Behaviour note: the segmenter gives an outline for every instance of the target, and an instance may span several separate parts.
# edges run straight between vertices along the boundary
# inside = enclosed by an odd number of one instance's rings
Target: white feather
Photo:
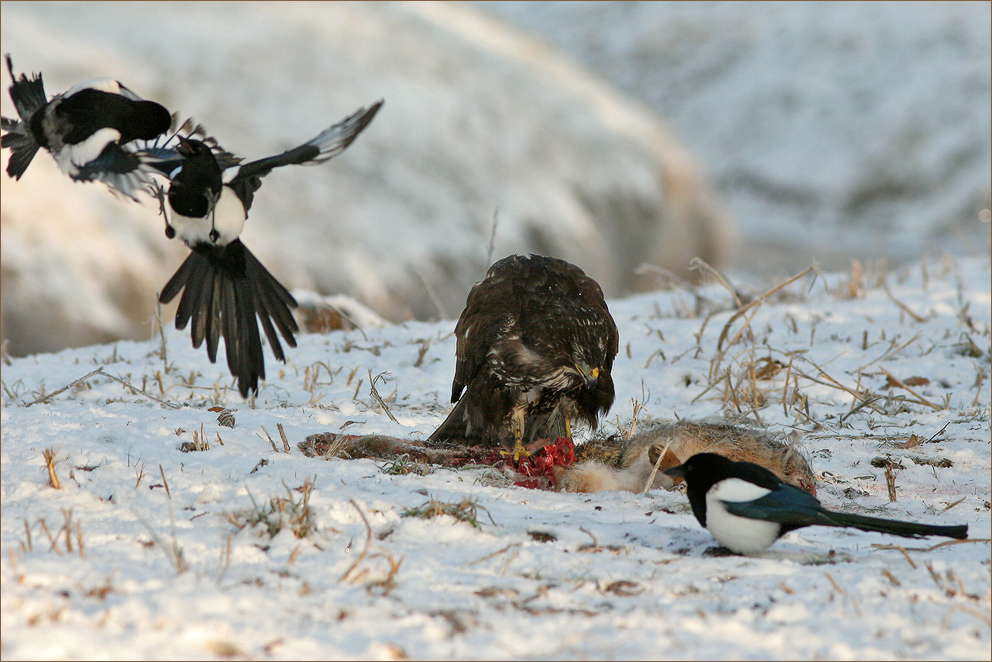
[[[62,171],[71,176],[77,175],[80,168],[98,157],[107,145],[120,139],[121,133],[115,129],[106,127],[97,131],[83,141],[74,145],[66,145],[54,155]]]
[[[778,537],[780,528],[777,523],[738,517],[729,513],[724,504],[728,502],[743,502],[752,501],[768,494],[770,490],[741,479],[730,478],[719,482],[709,489],[706,496],[706,528],[722,545],[740,554],[750,554],[760,552],[768,548]]]
[[[219,246],[225,246],[238,237],[243,229],[247,216],[243,205],[233,190],[225,186],[213,211],[204,217],[187,217],[171,211],[168,217],[169,224],[176,232],[177,236],[189,246],[204,244],[211,244]],[[216,239],[210,236],[212,231],[216,231],[217,235]]]

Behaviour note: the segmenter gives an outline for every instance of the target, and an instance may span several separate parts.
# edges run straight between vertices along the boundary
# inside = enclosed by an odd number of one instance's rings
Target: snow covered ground
[[[338,430],[423,438],[443,419],[454,361],[453,321],[304,335],[285,366],[269,361],[269,378],[254,403],[241,401],[230,377],[174,329],[145,342],[125,342],[5,360],[2,371],[0,650],[4,658],[543,659],[988,659],[990,644],[990,328],[990,259],[985,257],[922,261],[899,271],[803,276],[739,315],[726,288],[677,289],[609,302],[622,336],[614,374],[618,399],[601,432],[630,429],[635,400],[647,406],[639,418],[701,418],[746,412],[773,430],[801,429],[827,507],[930,522],[969,523],[971,540],[942,545],[849,530],[810,528],[791,533],[757,558],[707,556],[714,540],[695,522],[679,492],[568,494],[515,488],[484,467],[405,474],[397,463],[307,458],[296,446],[310,434]],[[896,466],[894,504],[874,459],[888,456]],[[460,513],[429,518],[412,515],[430,501]],[[744,287],[754,297],[778,284]]]

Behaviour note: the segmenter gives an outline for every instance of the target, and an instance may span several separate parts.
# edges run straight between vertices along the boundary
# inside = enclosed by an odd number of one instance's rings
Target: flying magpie
[[[163,289],[158,300],[165,305],[182,292],[175,319],[176,328],[183,330],[192,319],[191,338],[196,349],[206,340],[209,360],[216,361],[219,338],[224,337],[228,366],[243,397],[258,390],[258,381],[265,378],[263,351],[256,317],[260,321],[276,359],[286,361],[276,328],[290,347],[295,347],[298,328],[291,311],[298,304],[286,288],[260,263],[239,238],[262,177],[278,167],[289,165],[308,165],[324,162],[344,151],[373,119],[383,102],[379,101],[367,108],[363,108],[299,146],[281,154],[246,163],[221,148],[211,137],[176,136],[177,144],[170,146],[146,146],[137,150],[155,171],[169,178],[168,190],[156,183],[151,191],[159,200],[168,238],[180,238],[192,251]],[[197,126],[190,135],[200,135],[202,128]]]
[[[3,118],[0,122],[5,133],[0,140],[0,146],[12,149],[6,170],[10,177],[20,179],[40,147],[48,149],[62,171],[76,181],[102,181],[114,191],[132,198],[150,182],[140,154],[125,149],[123,145],[136,140],[151,140],[170,130],[173,118],[165,107],[155,102],[143,100],[118,81],[107,78],[96,79],[76,85],[66,92],[47,99],[41,74],[14,76],[10,55],[6,54],[6,62],[12,81],[9,92],[21,120]]]
[[[787,532],[810,525],[849,527],[907,537],[941,536],[962,539],[967,537],[967,525],[943,526],[916,523],[828,511],[810,494],[784,482],[768,469],[754,463],[734,461],[714,453],[698,453],[681,464],[663,471],[669,476],[684,478],[687,484],[687,493],[694,516],[723,546],[739,554],[751,554],[763,551]]]

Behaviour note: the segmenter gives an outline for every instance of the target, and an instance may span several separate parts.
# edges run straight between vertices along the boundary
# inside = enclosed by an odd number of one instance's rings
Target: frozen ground
[[[969,523],[972,540],[943,545],[854,531],[813,528],[793,532],[757,558],[708,556],[713,540],[696,524],[679,492],[571,494],[532,491],[504,484],[487,468],[403,474],[397,464],[306,458],[295,446],[311,433],[342,430],[424,438],[443,417],[453,368],[452,321],[303,336],[285,366],[269,362],[269,379],[253,404],[240,400],[229,376],[174,330],[145,342],[123,342],[4,361],[2,373],[0,648],[4,659],[104,658],[545,659],[988,659],[990,644],[990,264],[986,257],[921,262],[899,272],[803,276],[737,318],[727,289],[675,290],[610,301],[622,338],[616,369],[617,401],[602,431],[630,428],[635,399],[648,408],[639,416],[700,418],[738,412],[756,414],[769,429],[802,429],[827,507],[932,522]],[[431,501],[461,508],[462,518],[404,516]],[[886,455],[896,463],[896,503],[889,502],[883,471],[870,461]],[[370,381],[393,417],[371,396]],[[61,488],[52,487],[46,452]]]

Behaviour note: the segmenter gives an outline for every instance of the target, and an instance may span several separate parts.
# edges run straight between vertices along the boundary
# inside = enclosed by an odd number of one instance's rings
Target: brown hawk
[[[465,308],[456,324],[456,365],[450,401],[457,404],[429,440],[513,447],[514,460],[527,453],[523,445],[545,437],[571,437],[571,422],[577,418],[596,428],[600,416],[608,411],[616,398],[610,370],[618,350],[618,331],[597,282],[579,268],[563,260],[535,255],[513,255],[494,263],[483,280],[470,290]]]

